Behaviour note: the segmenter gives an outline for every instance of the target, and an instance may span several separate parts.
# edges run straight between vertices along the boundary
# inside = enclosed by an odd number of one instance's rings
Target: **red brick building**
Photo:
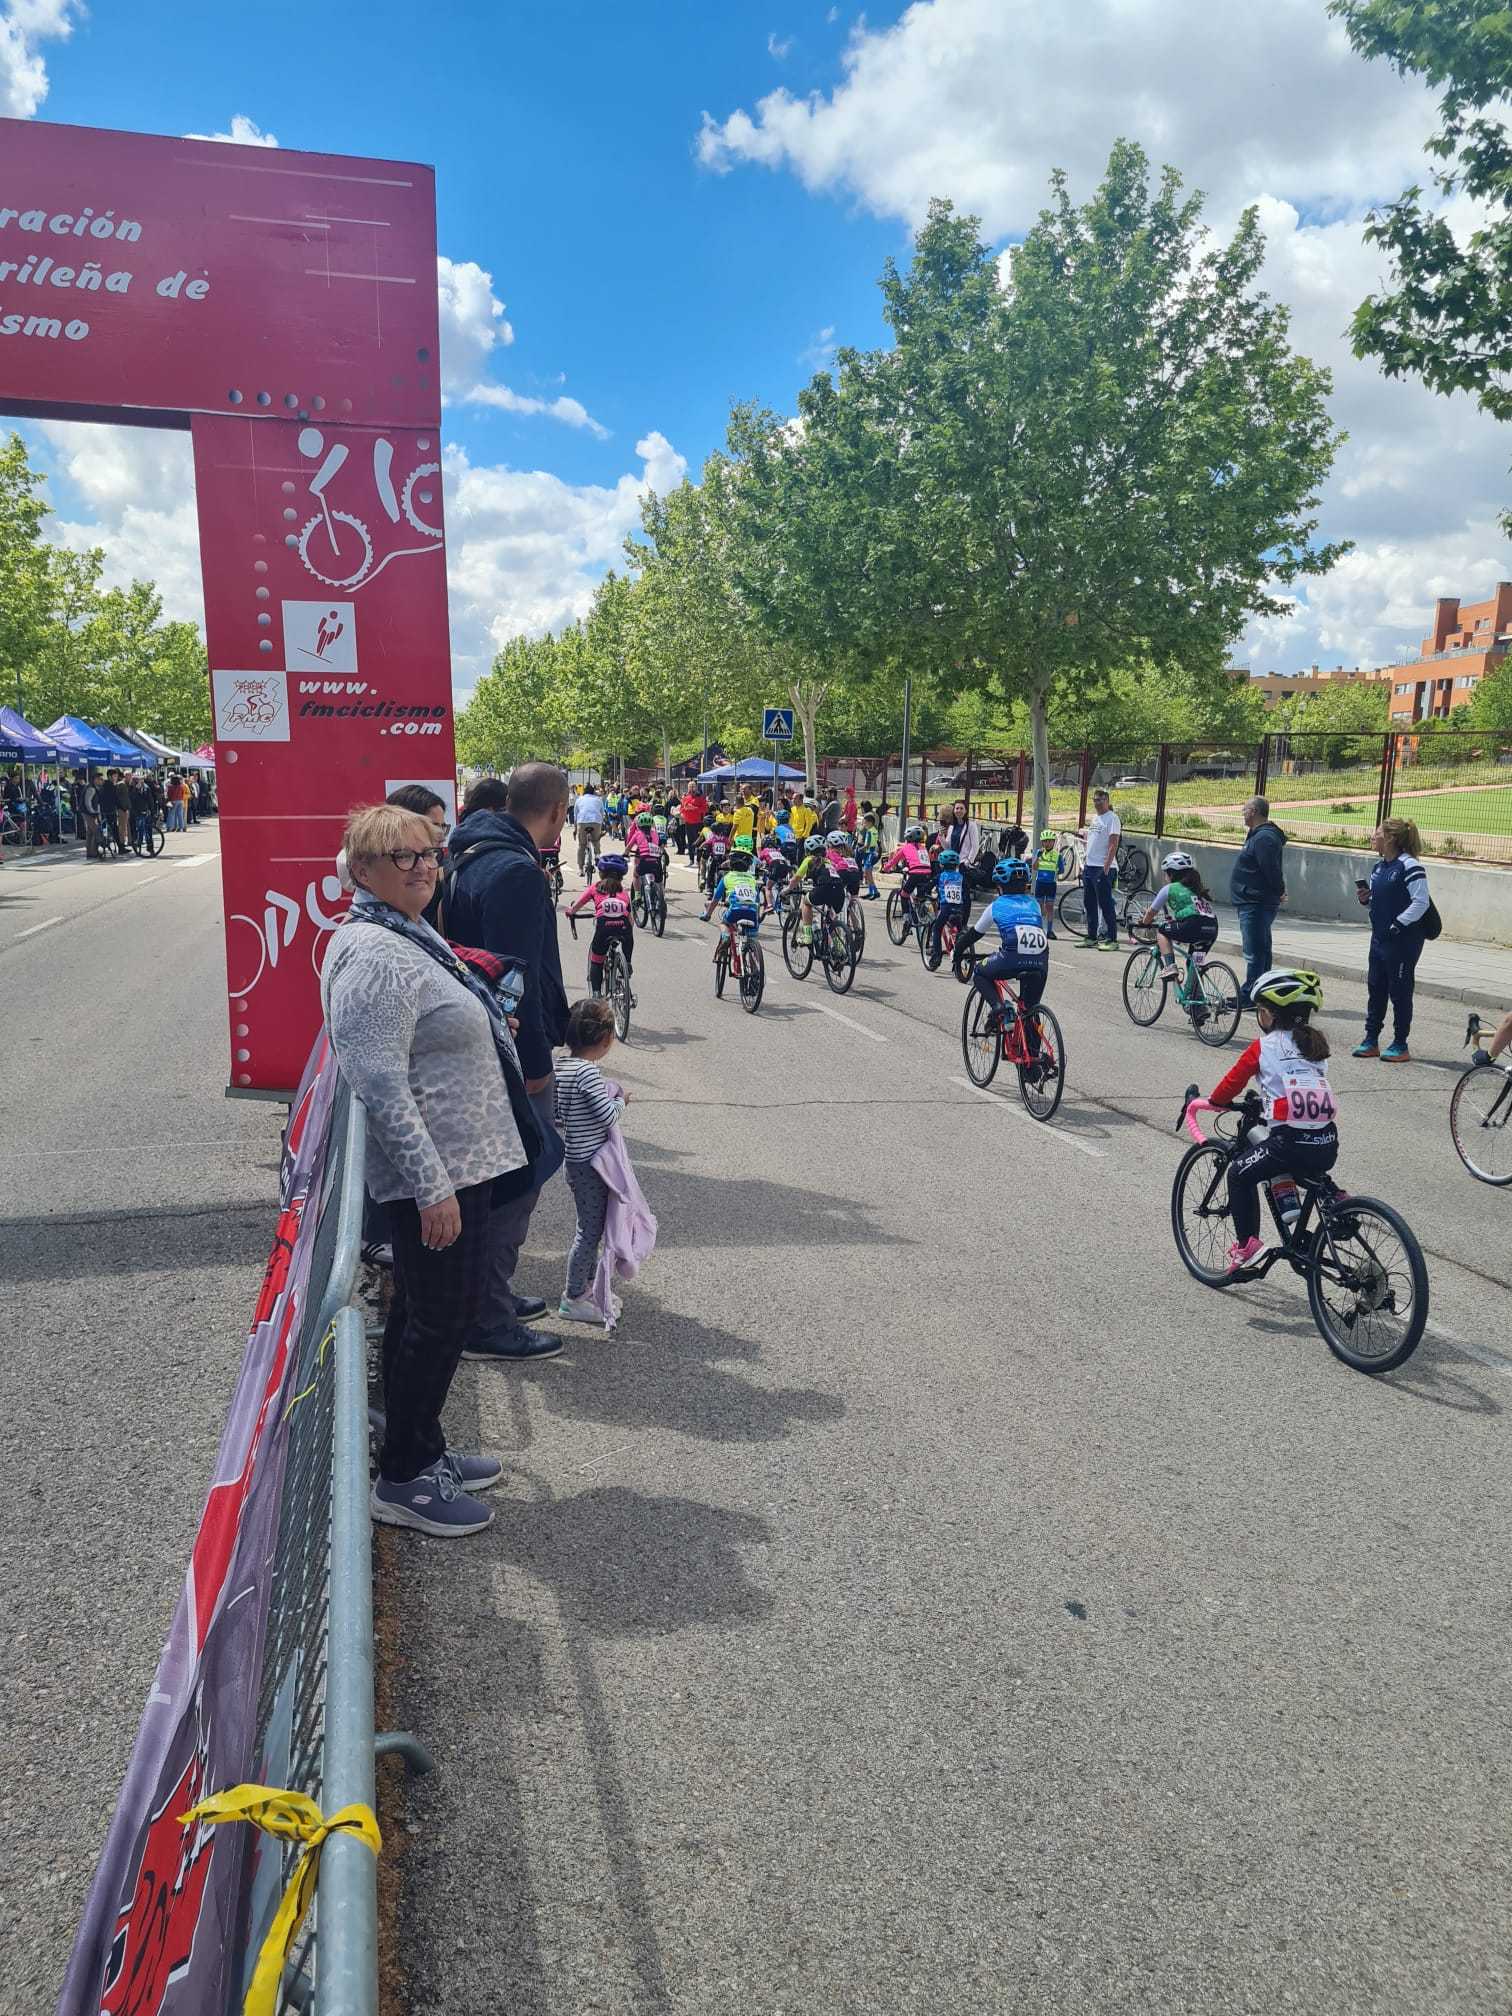
[[[1470,701],[1479,682],[1502,660],[1512,642],[1512,582],[1498,582],[1494,595],[1484,602],[1462,606],[1457,596],[1437,599],[1432,635],[1423,639],[1420,660],[1382,668],[1377,676],[1391,680],[1390,720],[1393,727],[1404,728],[1424,719],[1442,718]]]

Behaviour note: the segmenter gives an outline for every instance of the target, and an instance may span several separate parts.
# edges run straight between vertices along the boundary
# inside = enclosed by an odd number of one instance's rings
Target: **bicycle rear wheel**
[[[1061,846],[1057,859],[1057,880],[1063,884],[1071,881],[1080,873],[1080,862],[1075,845],[1068,843]]]
[[[1018,1066],[1019,1091],[1023,1104],[1033,1118],[1044,1122],[1050,1120],[1058,1108],[1064,1088],[1064,1043],[1059,1023],[1054,1014],[1042,1004],[1027,1017],[1021,1017],[1026,1040],[1028,1023],[1032,1021],[1038,1033],[1038,1047],[1034,1062]]]
[[[911,927],[904,905],[903,892],[899,888],[889,892],[885,905],[884,920],[889,939],[896,947],[903,944]]]
[[[1468,1172],[1477,1180],[1495,1187],[1512,1186],[1512,1072],[1498,1065],[1468,1067],[1457,1084],[1450,1103],[1450,1130],[1455,1149]]]
[[[1171,1212],[1173,1232],[1183,1264],[1196,1279],[1209,1287],[1222,1285],[1228,1270],[1227,1252],[1233,1238],[1226,1179],[1228,1151],[1218,1143],[1206,1142],[1189,1149],[1178,1166],[1172,1185]]]
[[[1059,921],[1068,931],[1077,935],[1085,935],[1087,928],[1087,918],[1084,889],[1081,884],[1071,884],[1058,899],[1056,914]]]
[[[605,961],[605,985],[614,1013],[616,1035],[621,1042],[627,1040],[630,1026],[631,1010],[631,985],[623,953],[618,946],[611,946]]]
[[[1351,1197],[1327,1211],[1314,1236],[1308,1280],[1309,1300],[1315,1322],[1333,1354],[1351,1368],[1374,1376],[1395,1369],[1410,1357],[1421,1339],[1428,1317],[1429,1285],[1423,1253],[1406,1222],[1393,1208],[1373,1198]]]
[[[743,943],[741,953],[740,997],[742,1007],[749,1014],[755,1014],[760,1006],[765,986],[764,956],[760,945],[748,936]]]
[[[813,963],[813,941],[801,942],[799,936],[801,925],[797,912],[793,912],[784,920],[782,934],[782,951],[785,965],[794,978],[800,980],[805,979],[810,971]]]
[[[1142,889],[1149,877],[1149,859],[1143,848],[1127,842],[1120,850],[1117,861],[1120,885],[1129,893]]]
[[[1001,1030],[989,1020],[993,1011],[983,996],[973,988],[963,1005],[961,1041],[965,1068],[972,1083],[981,1088],[988,1087],[996,1073],[1001,1055],[1002,1043]]]
[[[1153,1026],[1163,1011],[1168,986],[1161,978],[1159,949],[1151,946],[1138,948],[1129,955],[1122,978],[1122,991],[1125,1008],[1131,1020],[1139,1027]]]
[[[147,852],[150,857],[155,857],[163,852],[166,842],[165,828],[154,822],[148,829],[146,840]]]
[[[1192,1016],[1199,1041],[1212,1047],[1222,1047],[1231,1039],[1238,1027],[1241,1014],[1238,977],[1224,962],[1209,960],[1198,971],[1205,1017]]]
[[[826,982],[834,993],[843,994],[849,991],[854,979],[856,968],[856,953],[846,923],[837,917],[831,922],[825,950],[824,967]]]

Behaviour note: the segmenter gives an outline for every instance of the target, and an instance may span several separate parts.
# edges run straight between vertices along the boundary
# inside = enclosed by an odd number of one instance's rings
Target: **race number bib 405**
[[[1020,924],[1015,927],[1015,938],[1016,948],[1020,955],[1027,956],[1045,955],[1049,944],[1043,927],[1024,924]]]

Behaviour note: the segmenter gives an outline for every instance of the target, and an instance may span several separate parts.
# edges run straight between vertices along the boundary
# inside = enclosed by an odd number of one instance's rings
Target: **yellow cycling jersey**
[[[800,842],[809,836],[815,829],[818,823],[818,815],[812,806],[805,804],[792,806],[788,815],[788,823],[795,836]]]

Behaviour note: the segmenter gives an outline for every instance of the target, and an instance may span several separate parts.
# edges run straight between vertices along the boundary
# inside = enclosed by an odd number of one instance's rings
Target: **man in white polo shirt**
[[[577,843],[578,872],[586,878],[592,866],[596,863],[606,817],[605,800],[598,792],[592,779],[576,798],[572,813]]]
[[[1088,824],[1083,882],[1086,913],[1086,935],[1079,941],[1082,946],[1116,950],[1118,946],[1118,927],[1113,898],[1113,883],[1121,837],[1121,823],[1105,788],[1093,792],[1094,816]]]

